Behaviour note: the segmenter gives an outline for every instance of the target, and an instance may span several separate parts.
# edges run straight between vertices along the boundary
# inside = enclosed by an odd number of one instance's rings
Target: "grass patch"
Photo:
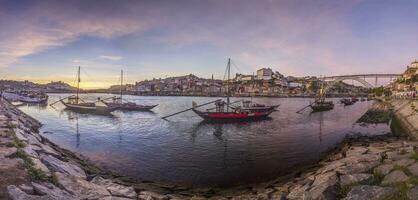
[[[392,171],[399,170],[403,172],[407,175],[411,175],[411,174],[407,167],[405,166],[394,165],[394,166],[392,170]]]
[[[373,172],[373,176],[372,177],[368,182],[367,184],[370,185],[380,185],[380,184],[384,178],[384,175],[380,173],[376,172]]]
[[[408,137],[407,131],[405,129],[402,125],[398,118],[394,115],[393,116],[390,124],[391,134],[397,137]]]
[[[416,152],[414,151],[410,157],[410,158],[418,161],[418,152]]]
[[[383,198],[383,200],[408,200],[407,193],[409,189],[408,184],[408,182],[401,182],[397,183],[394,183],[386,186],[389,186],[395,189],[397,191],[394,194],[390,195],[387,197]]]
[[[42,170],[35,168],[35,165],[32,160],[22,149],[18,149],[16,155],[17,157],[21,158],[24,162],[24,167],[27,169],[28,173],[32,180],[39,181],[47,181],[48,179],[48,177]]]
[[[354,185],[347,185],[343,186],[339,185],[337,187],[337,193],[336,195],[337,199],[342,199],[346,197],[347,195],[351,190],[353,186],[356,186]]]

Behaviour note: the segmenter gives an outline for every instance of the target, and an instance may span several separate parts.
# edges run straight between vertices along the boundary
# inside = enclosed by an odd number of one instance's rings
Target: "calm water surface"
[[[372,102],[359,102],[354,105],[345,107],[337,103],[339,99],[334,99],[336,106],[332,111],[310,114],[309,109],[301,114],[294,113],[309,103],[313,99],[295,98],[254,98],[257,102],[269,104],[281,104],[280,111],[272,114],[271,119],[257,122],[225,124],[212,124],[202,123],[200,118],[191,111],[163,121],[160,117],[191,106],[192,102],[202,103],[215,99],[203,97],[149,97],[127,96],[125,98],[139,103],[160,104],[151,112],[127,112],[117,111],[111,116],[101,116],[75,113],[64,109],[63,105],[57,104],[53,107],[25,106],[19,108],[44,123],[41,134],[63,147],[80,153],[88,157],[95,163],[106,169],[111,170],[123,175],[133,176],[142,180],[197,186],[218,186],[223,187],[246,183],[251,183],[268,180],[288,172],[292,167],[310,164],[318,161],[321,153],[332,148],[342,140],[346,134],[384,134],[390,131],[387,125],[360,126],[354,122],[371,106]],[[49,102],[53,102],[66,95],[51,94]],[[85,94],[85,98],[96,99],[98,94]]]

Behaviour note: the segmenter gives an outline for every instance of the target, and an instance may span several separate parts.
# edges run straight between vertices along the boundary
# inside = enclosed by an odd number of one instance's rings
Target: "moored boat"
[[[113,107],[117,107],[117,110],[134,111],[149,111],[155,107],[159,105],[158,104],[150,105],[144,105],[138,104],[131,102],[121,102],[122,100],[115,99],[113,102],[109,102],[103,101],[103,103],[109,106]]]
[[[334,103],[332,101],[318,100],[316,101],[312,104],[310,106],[312,110],[312,112],[319,112],[331,110],[334,108]]]
[[[199,116],[205,120],[203,121],[216,122],[224,122],[247,121],[253,121],[265,119],[272,113],[278,109],[279,105],[272,105],[272,106],[255,103],[251,101],[247,101],[239,100],[234,102],[230,102],[230,91],[229,87],[230,73],[230,69],[231,61],[232,60],[228,59],[227,70],[228,75],[227,86],[227,92],[226,101],[220,99],[210,102],[198,105],[193,101],[193,107],[167,116],[163,117],[163,119],[173,116],[186,111],[191,110],[195,112]],[[215,104],[215,108],[210,108],[205,111],[199,110],[196,108],[211,104],[213,103]],[[239,102],[242,105],[238,105]]]
[[[79,96],[79,91],[81,79],[80,78],[80,67],[78,68],[77,79],[77,90],[76,95],[72,95],[72,96],[61,99],[57,101],[62,103],[66,108],[74,111],[83,113],[100,114],[109,114],[118,108],[117,106],[110,106],[105,104],[99,99],[98,101],[94,102],[86,102],[82,100]],[[54,103],[50,105],[52,105],[56,103],[56,102]],[[67,101],[63,100],[67,99]]]
[[[334,108],[334,104],[333,101],[326,101],[325,98],[324,85],[322,84],[320,89],[319,94],[315,99],[314,103],[310,104],[309,107],[311,107],[313,113],[314,112],[319,112],[331,110]]]
[[[345,105],[345,106],[352,105],[355,103],[355,102],[350,99],[346,98],[345,98],[341,100],[341,103]]]
[[[118,110],[131,111],[149,111],[155,107],[159,105],[157,104],[149,105],[145,105],[137,104],[133,102],[124,102],[123,95],[123,70],[121,70],[120,95],[119,97],[112,97],[112,102],[104,101],[105,100],[101,101],[108,106],[113,107],[117,107]]]

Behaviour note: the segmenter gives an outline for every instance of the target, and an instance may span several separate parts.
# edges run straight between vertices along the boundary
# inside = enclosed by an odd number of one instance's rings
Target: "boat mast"
[[[123,91],[122,93],[123,81],[123,70],[121,70],[121,77],[120,92],[120,98],[122,104],[122,99]]]
[[[230,82],[229,84],[230,76],[230,57],[228,60],[227,70],[228,72],[227,87],[227,112],[229,112],[230,96],[230,90],[229,86]]]
[[[80,66],[78,67],[77,78],[77,87],[76,98],[76,102],[78,105],[79,97],[79,89],[81,80],[80,75]]]

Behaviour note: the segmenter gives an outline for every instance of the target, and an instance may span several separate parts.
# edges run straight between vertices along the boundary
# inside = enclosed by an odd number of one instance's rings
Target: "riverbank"
[[[1,165],[1,172],[5,174],[0,185],[3,197],[8,194],[11,199],[173,199],[334,199],[339,198],[358,199],[356,195],[371,195],[379,197],[376,193],[383,193],[388,199],[392,195],[401,196],[405,199],[415,191],[416,179],[414,172],[417,156],[415,150],[418,146],[418,143],[413,142],[388,136],[381,136],[374,138],[360,137],[348,139],[338,148],[316,165],[297,170],[287,176],[259,184],[241,186],[228,189],[204,188],[191,188],[137,181],[127,177],[121,177],[104,171],[90,164],[87,159],[58,147],[44,138],[37,132],[41,124],[5,101],[0,101],[0,124],[2,128],[0,163],[9,163]],[[380,167],[386,169],[387,174],[379,172]]]

